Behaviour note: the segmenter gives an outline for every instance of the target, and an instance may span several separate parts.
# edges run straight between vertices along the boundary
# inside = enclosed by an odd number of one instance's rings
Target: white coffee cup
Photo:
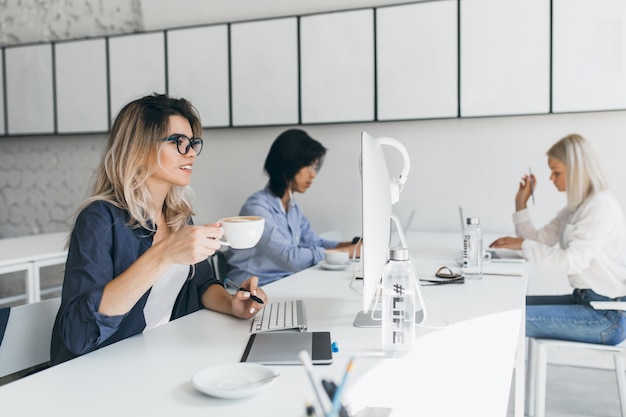
[[[264,228],[265,221],[263,217],[257,216],[234,216],[221,219],[219,221],[224,232],[225,241],[221,241],[221,245],[229,246],[235,249],[242,249],[251,248],[255,246],[261,238]]]
[[[332,265],[345,265],[349,260],[349,256],[348,252],[335,250],[325,250],[325,260],[327,264]]]

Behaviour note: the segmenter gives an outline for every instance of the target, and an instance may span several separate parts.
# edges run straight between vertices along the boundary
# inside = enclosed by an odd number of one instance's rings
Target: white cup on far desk
[[[225,241],[220,241],[222,245],[229,246],[234,249],[245,249],[254,247],[261,238],[264,228],[264,218],[259,216],[231,216],[219,220],[224,233]]]
[[[332,265],[345,265],[349,260],[349,256],[348,252],[330,249],[325,251],[325,260],[327,264]]]

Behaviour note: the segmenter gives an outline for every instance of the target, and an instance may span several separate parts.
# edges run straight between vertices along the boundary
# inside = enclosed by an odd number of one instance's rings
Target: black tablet
[[[272,332],[256,333],[251,335],[241,359],[241,362],[255,362],[270,365],[300,365],[299,353],[303,350],[308,352],[313,364],[332,364],[332,352],[330,332],[295,332],[281,331],[279,332]]]

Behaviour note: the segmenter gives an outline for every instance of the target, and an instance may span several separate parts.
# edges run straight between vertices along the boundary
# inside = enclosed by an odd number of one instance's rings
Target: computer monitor
[[[363,278],[362,295],[362,310],[355,319],[354,326],[369,327],[377,324],[371,321],[370,307],[375,299],[377,289],[381,281],[382,271],[388,260],[388,253],[390,241],[392,208],[391,182],[387,165],[381,143],[367,133],[362,131],[361,140],[361,168],[362,190],[362,233],[363,245],[361,251],[361,266]]]
[[[391,238],[391,226],[395,224],[402,247],[409,248],[398,217],[392,212],[392,205],[399,201],[399,196],[410,169],[410,160],[406,148],[397,140],[385,137],[376,139],[362,131],[361,140],[362,215],[362,231],[363,245],[361,251],[361,265],[363,278],[362,309],[354,320],[354,325],[358,327],[381,327],[381,311],[371,311],[381,282],[383,269],[388,261],[388,254]],[[402,154],[403,164],[400,174],[396,177],[390,176],[382,145],[389,145]],[[427,317],[418,281],[417,283],[418,311],[416,311],[416,323],[421,323]]]

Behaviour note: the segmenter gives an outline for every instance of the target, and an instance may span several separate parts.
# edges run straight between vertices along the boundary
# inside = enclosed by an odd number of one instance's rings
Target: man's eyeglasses
[[[318,161],[316,161],[308,166],[308,168],[311,172],[316,174],[319,173],[319,172],[321,168],[321,163]]]
[[[196,152],[196,156],[200,155],[203,145],[203,139],[194,137],[190,138],[185,135],[181,134],[174,134],[174,135],[161,139],[163,141],[176,142],[178,152],[182,155],[186,155],[191,148]]]

